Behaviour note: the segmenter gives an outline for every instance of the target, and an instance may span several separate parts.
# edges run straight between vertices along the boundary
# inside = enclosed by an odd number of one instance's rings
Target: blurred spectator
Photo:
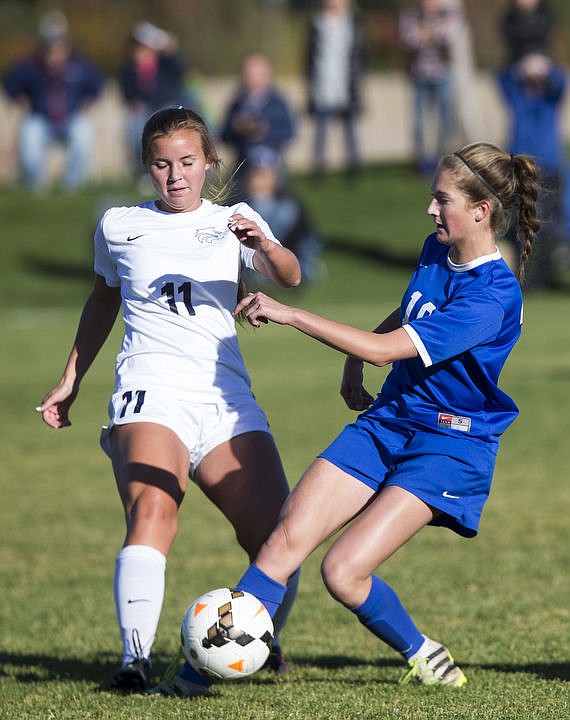
[[[346,161],[346,168],[351,172],[358,170],[361,163],[356,130],[356,119],[361,110],[360,87],[365,60],[363,31],[359,16],[352,10],[350,0],[322,0],[320,12],[313,16],[310,25],[307,52],[307,76],[309,100],[309,113],[314,117],[315,129],[313,159],[315,175],[321,174],[325,167],[325,149],[327,129],[332,119],[340,117],[344,126]]]
[[[235,152],[237,167],[235,179],[238,192],[242,191],[243,179],[247,170],[248,158],[252,150],[259,146],[269,147],[277,153],[280,160],[280,171],[283,176],[285,169],[283,150],[296,134],[296,124],[293,112],[288,101],[274,86],[272,67],[268,57],[260,52],[251,52],[242,60],[240,85],[225,115],[220,136],[222,141],[229,145]]]
[[[129,158],[136,178],[143,176],[145,172],[141,159],[140,140],[145,122],[152,113],[164,107],[184,104],[185,65],[177,50],[177,39],[171,34],[148,22],[139,22],[133,28],[128,41],[127,58],[120,75],[120,85],[128,110],[127,125],[126,129]]]
[[[277,152],[269,147],[258,146],[251,151],[248,160],[248,166],[245,183],[245,201],[266,219],[279,241],[297,255],[301,268],[303,282],[315,280],[323,273],[323,264],[319,257],[321,249],[321,242],[314,230],[306,212],[296,197],[284,186],[280,171],[280,158]],[[256,273],[256,281],[261,277]]]
[[[556,269],[553,258],[557,246],[560,241],[563,223],[562,208],[564,193],[565,159],[564,144],[561,125],[561,110],[567,82],[564,70],[556,66],[548,56],[532,52],[499,72],[499,81],[510,116],[509,136],[507,147],[512,154],[524,153],[533,156],[540,168],[542,192],[540,199],[540,216],[544,224],[538,236],[532,262],[527,268],[528,286],[552,285],[555,281]]]
[[[512,0],[503,18],[501,27],[508,54],[507,63],[516,63],[522,58],[530,54],[539,54],[546,55],[550,54],[550,44],[551,36],[554,25],[554,15],[547,0]]]
[[[436,158],[445,151],[453,140],[454,126],[454,102],[452,64],[452,46],[456,31],[457,15],[445,0],[417,0],[411,6],[403,10],[400,17],[400,34],[402,43],[409,53],[409,71],[414,91],[414,152],[418,171],[423,175],[431,175],[435,168]],[[437,120],[437,141],[435,149],[428,149],[427,130],[431,119]]]
[[[263,146],[258,146],[253,149],[248,157],[248,164],[245,179],[245,201],[258,212],[263,211],[270,220],[276,236],[282,244],[292,250],[299,260],[304,282],[314,280],[323,272],[323,265],[319,258],[321,244],[304,209],[297,198],[287,189],[280,172],[281,162],[279,155],[273,149]]]
[[[24,112],[19,129],[19,158],[23,180],[31,187],[38,190],[48,186],[47,162],[49,145],[56,142],[66,146],[67,156],[62,183],[65,189],[74,189],[85,183],[89,173],[92,150],[94,146],[92,124],[86,111],[99,96],[102,88],[102,78],[94,64],[74,51],[71,46],[68,30],[68,23],[64,14],[56,9],[45,14],[39,22],[37,48],[31,55],[18,62],[9,69],[3,80],[4,88],[8,96],[18,104]]]

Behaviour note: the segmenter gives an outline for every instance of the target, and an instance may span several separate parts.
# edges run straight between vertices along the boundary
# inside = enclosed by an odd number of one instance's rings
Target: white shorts
[[[245,432],[258,431],[271,433],[266,416],[252,395],[240,395],[233,398],[232,403],[221,399],[211,403],[192,402],[185,400],[163,388],[154,388],[146,391],[124,389],[112,395],[108,408],[110,421],[108,425],[103,427],[100,439],[102,449],[110,456],[110,434],[113,426],[138,422],[157,423],[174,431],[188,449],[190,456],[190,475],[192,476],[200,462],[209,452],[222,443]]]

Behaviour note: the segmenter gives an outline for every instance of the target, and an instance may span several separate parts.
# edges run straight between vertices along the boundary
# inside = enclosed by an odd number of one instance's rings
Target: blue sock
[[[358,619],[365,627],[407,659],[413,655],[423,643],[424,638],[403,606],[395,592],[381,579],[373,575],[371,589],[368,597],[361,605],[351,609]]]
[[[251,564],[236,586],[238,589],[246,591],[252,594],[260,600],[273,618],[283,600],[287,587],[279,583],[271,578],[253,564]]]
[[[212,683],[211,679],[201,674],[197,671],[186,661],[185,662],[182,669],[178,675],[185,680],[207,687],[210,687]]]
[[[291,610],[297,594],[299,584],[300,572],[300,567],[290,576],[287,582],[286,591],[282,602],[276,612],[273,618],[274,626],[274,646],[280,646],[280,632],[286,624],[289,614]]]

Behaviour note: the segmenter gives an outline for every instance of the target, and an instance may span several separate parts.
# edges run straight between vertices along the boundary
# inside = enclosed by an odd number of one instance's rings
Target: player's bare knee
[[[337,564],[332,561],[328,556],[325,556],[321,564],[321,577],[328,591],[336,600],[341,600],[337,591],[341,586],[342,582],[340,577],[339,568]]]
[[[321,564],[321,575],[324,583],[328,591],[334,599],[348,606],[354,605],[353,599],[358,582],[354,574],[354,568],[349,559],[334,553],[329,552],[324,558]]]
[[[137,500],[131,507],[128,513],[128,518],[129,526],[134,529],[138,529],[149,528],[174,538],[177,532],[178,526],[178,514],[176,504],[172,502],[171,498],[164,497],[162,493],[150,491],[141,494]]]

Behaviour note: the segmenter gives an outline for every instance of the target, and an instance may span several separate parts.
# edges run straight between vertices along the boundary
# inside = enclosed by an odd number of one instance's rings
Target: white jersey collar
[[[455,264],[450,258],[448,253],[447,260],[448,267],[455,272],[465,272],[473,269],[483,264],[501,259],[501,254],[498,248],[496,248],[494,253],[484,255],[466,263],[460,264]]]

